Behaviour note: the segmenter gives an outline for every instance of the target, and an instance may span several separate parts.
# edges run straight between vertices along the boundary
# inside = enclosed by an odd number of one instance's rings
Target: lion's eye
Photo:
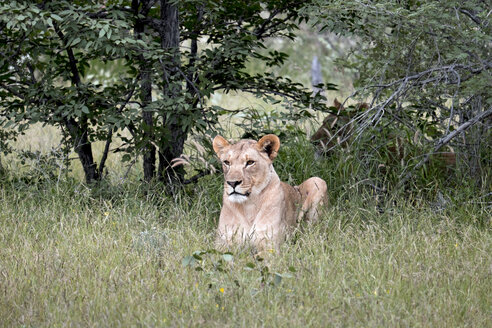
[[[249,160],[246,162],[246,166],[250,166],[256,163],[254,162],[256,161],[250,160]]]
[[[222,162],[224,163],[223,164],[227,165],[225,166],[230,166],[230,162],[226,160]]]

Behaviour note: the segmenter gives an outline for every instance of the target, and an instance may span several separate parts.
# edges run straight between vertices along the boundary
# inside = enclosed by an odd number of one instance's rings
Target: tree
[[[124,38],[123,31],[129,29],[124,12],[116,10],[108,13],[106,18],[101,18],[101,5],[89,3],[84,6],[66,1],[41,2],[35,3],[28,1],[2,3],[0,19],[1,46],[0,71],[0,96],[2,111],[0,118],[0,123],[6,128],[13,126],[21,133],[32,124],[40,122],[61,127],[66,143],[66,150],[73,148],[82,164],[87,182],[91,182],[100,178],[104,167],[105,155],[101,160],[98,168],[93,156],[92,145],[93,140],[110,140],[114,128],[124,128],[126,124],[119,119],[119,114],[128,103],[120,100],[133,92],[128,87],[129,83],[118,83],[114,85],[105,85],[85,79],[84,73],[93,61],[115,60],[134,50],[129,44],[132,38]],[[123,40],[126,47],[118,46]]]
[[[266,53],[264,42],[269,37],[293,38],[293,31],[305,18],[299,16],[300,3],[293,1],[220,1],[192,0],[180,1],[152,0],[112,1],[55,1],[15,1],[2,4],[0,18],[1,51],[0,68],[0,127],[14,127],[21,132],[31,124],[40,122],[61,127],[65,138],[67,149],[74,149],[83,166],[87,183],[101,179],[112,140],[117,135],[126,143],[120,149],[133,156],[143,155],[145,181],[150,181],[156,178],[172,185],[183,181],[184,171],[181,167],[173,168],[170,162],[181,155],[186,137],[193,131],[202,132],[212,130],[223,110],[208,104],[207,99],[217,90],[228,92],[234,90],[250,92],[273,101],[287,99],[294,104],[292,111],[309,106],[322,106],[302,86],[267,72],[251,75],[245,71],[246,63],[253,58],[272,66],[282,65],[286,58],[285,54],[274,51]],[[90,68],[100,62],[124,65],[125,69],[116,81],[99,81],[86,74]],[[95,161],[91,143],[103,139],[107,145],[98,165]],[[126,137],[122,130],[128,130],[132,137]]]
[[[455,0],[447,1],[394,1],[390,0],[376,1],[357,0],[353,1],[332,1],[316,0],[304,7],[303,12],[306,16],[315,17],[312,21],[316,26],[343,34],[355,36],[359,42],[347,64],[361,74],[357,82],[357,95],[371,100],[371,109],[358,115],[359,132],[371,126],[392,126],[412,133],[423,132],[424,140],[432,145],[432,152],[437,152],[450,143],[461,151],[468,162],[473,175],[479,174],[481,162],[491,168],[492,136],[490,132],[492,108],[492,59],[492,25],[491,4],[486,1],[476,0],[463,2]],[[415,166],[420,167],[430,158],[428,153]]]

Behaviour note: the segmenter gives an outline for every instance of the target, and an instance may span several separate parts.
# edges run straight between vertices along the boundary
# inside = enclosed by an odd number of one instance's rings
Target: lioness
[[[311,142],[315,143],[322,152],[333,147],[338,144],[343,147],[347,147],[350,134],[353,132],[353,126],[350,122],[354,112],[348,112],[343,105],[335,98],[332,106],[337,109],[337,115],[330,113],[325,117],[321,126],[310,138]],[[366,103],[359,103],[355,105],[355,113],[368,109],[369,105]],[[326,152],[325,155],[329,155]]]
[[[326,151],[338,145],[346,149],[349,145],[350,134],[354,131],[354,124],[350,122],[354,115],[362,111],[369,109],[369,104],[362,102],[354,105],[355,111],[349,112],[343,106],[335,97],[333,105],[337,110],[336,115],[331,113],[327,115],[319,129],[312,135],[310,139],[317,147],[317,153],[327,156],[331,155]],[[403,139],[392,135],[386,137],[386,144],[382,150],[388,154],[388,162],[384,164],[380,164],[379,168],[382,173],[387,173],[387,165],[393,164],[400,162],[408,162],[409,154],[406,154]],[[443,152],[435,153],[430,157],[429,162],[442,169],[448,170],[456,167],[456,154],[452,151],[445,151]]]
[[[313,177],[305,181],[299,186],[293,187],[281,181],[275,171],[272,163],[276,156],[280,145],[280,139],[275,135],[270,134],[263,137],[257,142],[253,140],[241,140],[232,145],[221,136],[216,136],[213,141],[213,147],[222,163],[225,179],[224,184],[223,203],[218,226],[218,244],[229,245],[233,242],[249,242],[261,249],[268,247],[278,247],[284,238],[286,232],[293,227],[305,216],[308,220],[313,221],[318,219],[320,206],[324,204],[326,199],[327,186],[325,181],[317,177]]]

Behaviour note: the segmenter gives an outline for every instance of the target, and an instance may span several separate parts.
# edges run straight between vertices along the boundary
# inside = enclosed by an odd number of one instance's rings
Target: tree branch
[[[200,171],[199,173],[195,175],[190,178],[183,181],[182,184],[186,185],[189,184],[197,182],[200,178],[208,175],[212,172],[209,171]]]
[[[434,148],[433,152],[426,154],[422,160],[418,164],[414,166],[412,170],[407,173],[400,181],[398,184],[398,188],[402,186],[410,179],[413,174],[413,172],[421,167],[429,161],[431,155],[450,142],[453,138],[462,133],[467,129],[475,124],[480,121],[491,115],[492,115],[492,106],[489,109],[483,112],[471,119],[461,125],[455,130],[439,140]]]
[[[72,80],[73,84],[79,87],[81,83],[80,75],[77,66],[77,61],[74,55],[72,48],[68,46],[67,45],[65,37],[62,31],[61,31],[56,23],[53,23],[53,24],[55,31],[60,38],[63,44],[65,45],[66,49],[69,59],[69,63],[72,74]]]
[[[107,160],[108,155],[111,142],[112,142],[112,138],[113,132],[111,126],[107,136],[105,146],[103,153],[98,169],[98,176],[102,179],[106,160]]]
[[[459,11],[467,16],[474,22],[478,25],[481,25],[482,23],[482,22],[478,17],[474,15],[469,11],[467,9],[461,8],[460,7]]]

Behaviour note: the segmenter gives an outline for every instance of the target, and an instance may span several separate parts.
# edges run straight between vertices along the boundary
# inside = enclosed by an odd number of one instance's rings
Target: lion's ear
[[[276,156],[280,146],[280,141],[279,139],[276,135],[270,134],[263,137],[257,142],[257,146],[260,151],[266,152],[268,156],[271,160],[275,159]]]
[[[230,145],[228,141],[226,139],[219,135],[218,135],[214,138],[213,143],[213,147],[214,151],[218,154],[222,149]]]

